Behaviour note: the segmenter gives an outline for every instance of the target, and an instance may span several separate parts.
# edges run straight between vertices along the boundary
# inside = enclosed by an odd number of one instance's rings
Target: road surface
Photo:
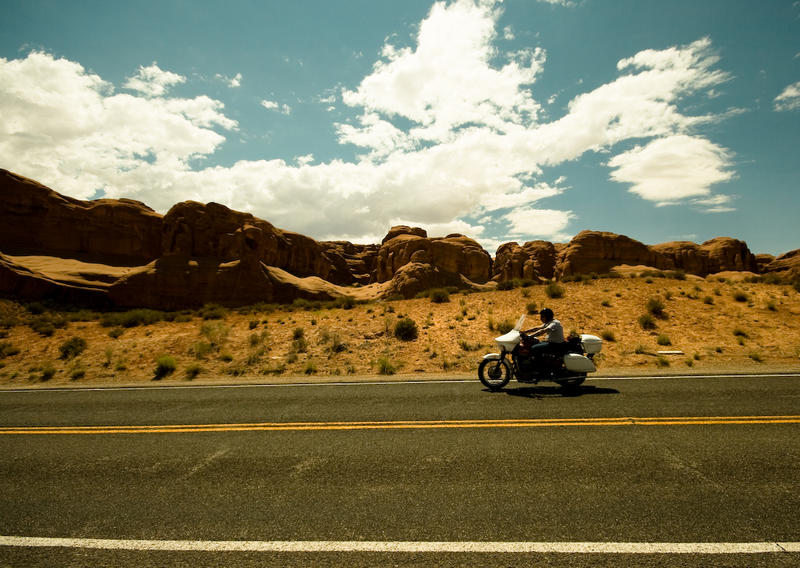
[[[591,380],[575,392],[513,384],[500,394],[484,391],[478,381],[335,385],[4,391],[0,398],[0,566],[169,565],[204,566],[544,565],[605,566],[798,566],[800,556],[800,376]]]

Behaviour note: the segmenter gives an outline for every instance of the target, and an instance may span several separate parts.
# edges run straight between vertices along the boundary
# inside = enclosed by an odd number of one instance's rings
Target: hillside
[[[292,307],[261,305],[232,311],[209,305],[198,311],[167,314],[151,312],[94,313],[88,312],[50,312],[42,305],[0,301],[0,383],[15,386],[149,383],[156,378],[159,356],[173,357],[175,369],[160,379],[167,382],[210,381],[274,381],[296,376],[319,381],[351,376],[447,374],[473,376],[481,355],[495,349],[493,340],[502,324],[510,325],[529,308],[552,307],[567,329],[605,337],[598,373],[681,371],[702,373],[716,370],[755,372],[770,369],[800,370],[800,292],[790,285],[743,281],[737,273],[681,280],[631,271],[633,276],[562,283],[563,297],[550,299],[546,285],[535,285],[503,291],[449,294],[449,301],[437,303],[428,298],[363,303],[317,304],[299,301]],[[418,339],[404,342],[393,336],[395,323],[406,316],[418,324]],[[663,316],[651,316],[656,329],[644,330],[639,320],[653,299],[663,304]],[[86,348],[74,356],[65,345],[80,345],[82,339]],[[658,356],[658,350],[681,350],[683,355]],[[154,323],[136,326],[150,318]],[[539,318],[531,315],[529,325]]]

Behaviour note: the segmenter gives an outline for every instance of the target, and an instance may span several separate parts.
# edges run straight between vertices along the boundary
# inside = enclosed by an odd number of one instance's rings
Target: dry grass
[[[0,322],[10,322],[16,316],[19,324],[0,329],[6,352],[0,359],[0,384],[26,385],[48,380],[47,384],[131,383],[154,379],[159,357],[173,357],[177,369],[163,381],[216,380],[271,380],[275,377],[374,375],[391,371],[400,374],[474,374],[481,354],[497,349],[493,342],[499,323],[516,320],[530,303],[553,309],[566,330],[615,338],[605,342],[599,364],[601,373],[658,370],[666,364],[657,354],[660,336],[670,337],[670,350],[681,350],[685,355],[665,360],[675,369],[686,371],[689,357],[693,373],[720,370],[762,371],[769,368],[800,369],[800,294],[789,286],[699,279],[626,278],[563,283],[563,298],[548,298],[544,286],[465,295],[452,294],[448,303],[435,303],[429,298],[355,305],[351,308],[300,309],[248,314],[231,312],[215,323],[214,338],[209,338],[209,322],[196,315],[184,323],[166,322],[127,328],[115,339],[98,321],[70,322],[46,338],[23,323],[30,316],[17,304],[0,300]],[[664,317],[656,319],[656,329],[644,330],[637,320],[653,297],[662,300]],[[394,326],[403,316],[415,320],[420,333],[415,341],[401,341],[394,336]],[[59,348],[72,337],[84,338],[87,348],[73,359],[61,359]],[[717,289],[721,292],[710,305],[703,300]],[[526,326],[538,325],[537,316],[528,316]],[[746,330],[746,337],[735,331]]]

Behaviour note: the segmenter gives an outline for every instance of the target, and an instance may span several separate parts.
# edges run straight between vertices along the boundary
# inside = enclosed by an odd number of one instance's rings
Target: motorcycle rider
[[[562,324],[559,320],[554,318],[554,312],[549,308],[545,308],[540,311],[540,318],[543,325],[521,332],[524,334],[530,334],[535,337],[545,334],[547,334],[547,340],[539,343],[531,347],[530,355],[533,360],[538,360],[546,353],[553,350],[556,344],[563,344],[565,340]]]

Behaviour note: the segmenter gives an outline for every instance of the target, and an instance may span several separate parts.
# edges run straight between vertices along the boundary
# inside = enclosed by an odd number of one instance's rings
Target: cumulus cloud
[[[511,235],[519,235],[548,238],[557,241],[569,241],[573,236],[564,232],[570,222],[576,216],[570,211],[566,211],[525,207],[507,213],[503,218],[510,223]]]
[[[157,62],[153,62],[149,67],[140,66],[135,74],[124,83],[124,88],[139,92],[146,96],[155,97],[164,96],[171,86],[185,82],[186,78],[178,74],[162,70],[158,67]]]
[[[265,108],[269,110],[274,110],[286,115],[291,114],[292,108],[287,104],[282,104],[277,102],[264,99],[260,104]]]
[[[608,165],[614,169],[610,178],[619,182],[631,184],[630,191],[647,200],[655,202],[659,205],[669,205],[688,198],[710,195],[710,186],[732,179],[733,174],[730,170],[731,159],[728,151],[703,138],[684,135],[675,135],[657,139],[644,146],[638,146],[611,159]]]
[[[215,78],[227,84],[231,88],[239,88],[243,77],[241,73],[237,73],[234,77],[230,77],[226,75],[220,74],[216,74]]]
[[[567,240],[574,213],[545,208],[540,202],[570,190],[565,179],[547,182],[543,170],[592,152],[611,152],[619,142],[634,140],[642,145],[611,158],[612,180],[631,185],[632,192],[655,203],[686,203],[710,210],[728,207],[730,202],[700,203],[713,197],[710,187],[732,177],[730,153],[694,132],[719,116],[688,116],[679,107],[685,96],[707,91],[727,80],[708,39],[664,50],[645,50],[619,62],[617,78],[571,100],[565,116],[543,123],[534,84],[547,59],[541,48],[502,54],[495,46],[500,9],[495,1],[436,2],[420,25],[412,46],[400,46],[388,40],[372,70],[356,87],[339,89],[343,102],[357,111],[356,120],[336,125],[339,142],[359,147],[357,160],[315,163],[309,155],[292,160],[244,160],[227,167],[204,167],[201,160],[212,155],[239,124],[225,115],[224,104],[207,96],[185,99],[169,95],[168,88],[185,79],[153,65],[141,68],[123,85],[138,94],[116,94],[113,86],[76,63],[39,52],[11,62],[0,58],[0,164],[73,196],[87,198],[102,188],[108,196],[137,198],[162,211],[180,200],[214,201],[251,212],[281,227],[321,238],[379,241],[389,226],[401,223],[425,226],[431,235],[459,232],[477,237],[490,247],[504,236],[488,233],[488,226],[508,225],[508,235]],[[289,105],[266,99],[260,103],[264,109],[291,114]],[[664,163],[680,164],[678,171],[666,167]]]
[[[238,124],[222,114],[223,104],[204,96],[192,99],[152,97],[158,89],[142,87],[147,96],[116,94],[112,86],[77,63],[34,51],[22,60],[0,60],[0,162],[5,167],[39,179],[60,191],[81,198],[87,198],[100,188],[112,196],[145,194],[148,190],[158,194],[171,185],[172,175],[145,187],[129,186],[124,181],[134,172],[173,168],[186,169],[190,160],[212,154],[226,139],[213,128],[234,129]]]
[[[786,87],[774,100],[776,111],[788,111],[800,109],[800,81]]]
[[[498,13],[490,2],[476,4],[470,0],[460,0],[452,4],[436,3],[420,26],[416,47],[397,47],[388,42],[384,47],[381,60],[376,63],[372,73],[363,80],[356,90],[343,90],[342,97],[345,104],[364,109],[363,122],[378,113],[384,115],[387,122],[394,117],[402,117],[415,123],[407,134],[413,142],[430,141],[441,143],[454,140],[460,127],[478,125],[504,133],[517,124],[529,124],[534,121],[540,107],[529,90],[522,87],[533,83],[544,62],[544,52],[539,48],[508,54],[506,63],[498,69],[491,66],[489,61],[496,55],[492,43],[496,36],[495,26]],[[354,129],[340,128],[341,141],[380,149],[387,144],[376,135],[369,139],[354,136]]]

